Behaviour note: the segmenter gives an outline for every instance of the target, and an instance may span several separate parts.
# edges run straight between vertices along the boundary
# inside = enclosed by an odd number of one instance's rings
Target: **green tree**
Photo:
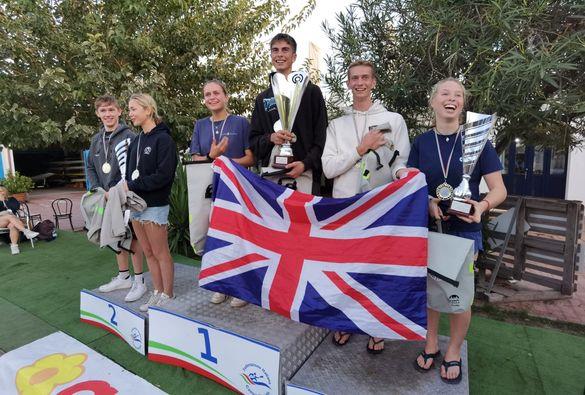
[[[485,113],[497,112],[499,116],[497,146],[501,150],[515,138],[523,138],[528,144],[564,147],[580,144],[585,133],[585,24],[583,1],[525,0],[456,1],[447,0],[360,0],[338,15],[339,29],[323,26],[331,39],[334,52],[327,60],[328,69],[326,80],[332,91],[330,105],[334,108],[348,99],[344,83],[346,66],[358,58],[369,59],[377,65],[378,83],[375,95],[389,108],[402,114],[415,134],[429,127],[432,121],[428,109],[428,91],[436,81],[449,76],[461,78],[471,94],[468,109]]]
[[[234,0],[230,1],[200,0],[144,1],[132,0],[84,1],[80,0],[46,1],[6,0],[0,6],[0,142],[16,148],[27,148],[60,145],[71,149],[86,146],[98,123],[92,104],[96,97],[107,92],[116,95],[123,102],[134,92],[149,92],[156,99],[165,121],[169,123],[180,147],[186,145],[195,119],[205,114],[200,91],[202,83],[208,78],[219,78],[225,81],[232,94],[230,106],[236,113],[244,113],[251,109],[256,94],[263,89],[270,66],[266,38],[277,28],[290,29],[303,20],[314,8],[314,0],[308,0],[299,14],[291,16],[284,0]]]

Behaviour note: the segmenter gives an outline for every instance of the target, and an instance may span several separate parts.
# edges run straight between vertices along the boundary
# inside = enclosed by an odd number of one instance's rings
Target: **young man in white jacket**
[[[344,109],[344,115],[331,121],[328,126],[326,142],[322,156],[323,171],[326,177],[333,180],[333,198],[350,197],[405,176],[409,170],[406,165],[410,150],[407,127],[403,118],[400,114],[387,111],[380,102],[372,102],[372,91],[377,83],[373,64],[366,61],[356,61],[349,65],[347,85],[353,96],[353,105]],[[384,339],[370,337],[367,346],[367,351],[374,354],[382,352],[384,348]],[[336,345],[343,346],[349,341],[350,333],[337,331],[332,339]]]
[[[406,123],[400,114],[388,111],[380,102],[372,100],[372,91],[376,85],[376,79],[374,67],[369,61],[356,61],[349,65],[347,85],[352,94],[354,104],[344,109],[344,115],[331,121],[328,126],[326,142],[322,156],[323,171],[326,177],[333,180],[333,198],[350,197],[405,176],[408,171],[406,164],[410,150],[410,146]]]

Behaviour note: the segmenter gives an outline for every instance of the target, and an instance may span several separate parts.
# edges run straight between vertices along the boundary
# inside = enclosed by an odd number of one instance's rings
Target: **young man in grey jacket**
[[[127,148],[136,135],[124,124],[119,122],[122,111],[116,99],[112,96],[105,95],[96,99],[95,104],[96,115],[102,121],[102,126],[97,134],[92,138],[87,166],[87,175],[90,189],[100,187],[107,191],[119,182],[125,172]],[[99,287],[99,292],[109,292],[120,289],[130,289],[125,299],[128,303],[139,299],[147,292],[143,277],[143,258],[142,249],[135,239],[132,244],[132,260],[134,271],[134,282],[130,276],[128,260],[128,252],[122,251],[116,255],[118,267],[118,275],[112,278],[110,282]]]

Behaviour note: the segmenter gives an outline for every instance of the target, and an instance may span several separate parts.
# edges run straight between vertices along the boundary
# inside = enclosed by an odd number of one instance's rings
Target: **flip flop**
[[[379,354],[383,352],[384,350],[384,348],[380,349],[375,349],[376,345],[384,342],[384,340],[383,338],[377,341],[371,336],[370,335],[366,348],[368,353],[375,354]],[[370,341],[373,341],[372,348],[370,348]]]
[[[459,375],[452,379],[449,379],[442,376],[440,376],[442,381],[449,384],[457,384],[461,382],[462,378],[462,362],[461,360],[457,361],[447,361],[443,360],[441,364],[445,369],[446,373],[447,373],[449,368],[452,367],[459,367],[460,369]]]
[[[341,346],[339,347],[346,345],[349,341],[351,337],[351,333],[340,331],[338,331],[334,333],[332,337],[332,342],[337,346]],[[336,339],[335,335],[338,334],[340,338]],[[345,341],[342,340],[345,339]]]
[[[434,359],[428,369],[420,366],[418,362],[418,356],[417,357],[414,361],[414,368],[418,371],[424,373],[425,373],[431,370],[435,365],[435,364],[434,360],[440,356],[441,354],[440,350],[434,353],[427,353],[423,350],[419,355],[423,357],[424,363],[423,365],[427,365],[426,364],[429,359]]]

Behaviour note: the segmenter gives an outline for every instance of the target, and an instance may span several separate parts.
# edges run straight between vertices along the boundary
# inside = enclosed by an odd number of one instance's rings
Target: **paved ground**
[[[517,310],[524,310],[532,315],[557,320],[583,324],[585,325],[585,245],[582,244],[581,257],[581,266],[578,272],[578,283],[577,292],[569,299],[551,301],[529,302],[522,302],[502,304],[497,306],[503,308]],[[82,230],[84,225],[79,207],[79,203],[84,190],[68,188],[56,188],[54,189],[38,189],[30,193],[29,206],[32,214],[41,213],[43,219],[53,219],[53,213],[51,207],[51,201],[57,198],[64,197],[70,198],[73,202],[73,224],[76,231]],[[69,230],[71,228],[67,220],[61,223],[61,228]],[[585,244],[585,235],[583,235],[581,242]]]

